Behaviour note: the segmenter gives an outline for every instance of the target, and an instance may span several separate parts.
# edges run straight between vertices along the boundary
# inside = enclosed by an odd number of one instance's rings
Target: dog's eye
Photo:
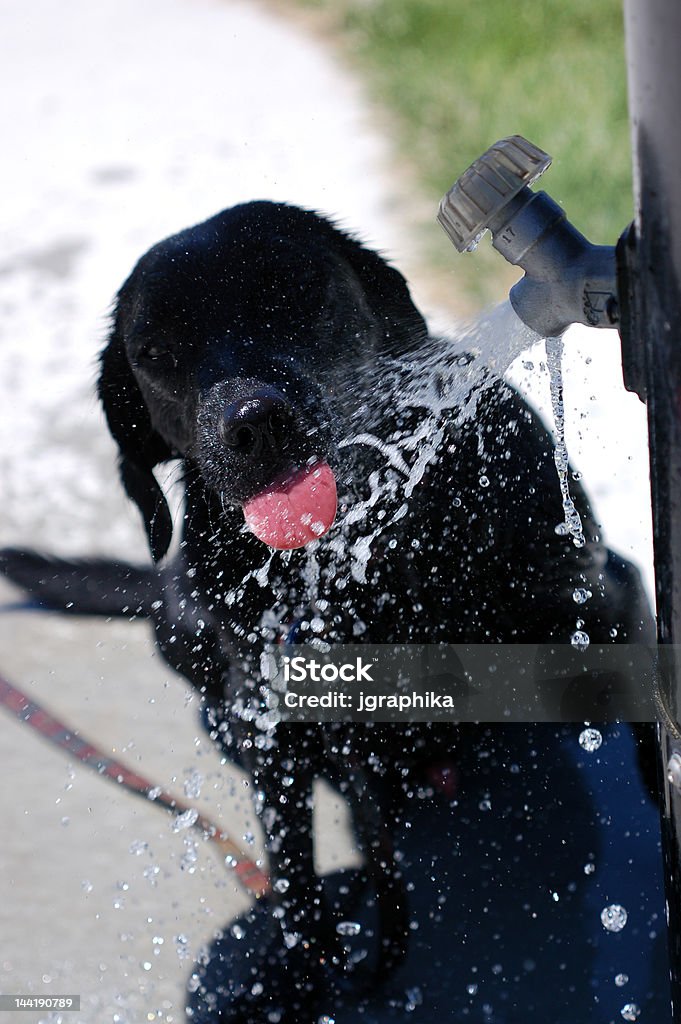
[[[160,345],[151,343],[143,348],[140,353],[143,359],[155,360],[160,358],[167,353],[167,349],[165,349]]]
[[[150,342],[141,346],[137,353],[137,358],[140,362],[147,363],[158,362],[162,360],[172,361],[175,366],[175,359],[173,351],[163,344],[158,342]]]

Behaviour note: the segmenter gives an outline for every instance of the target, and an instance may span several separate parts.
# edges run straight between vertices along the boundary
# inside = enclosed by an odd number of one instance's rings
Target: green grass
[[[562,204],[573,223],[592,241],[612,245],[633,215],[621,0],[297,0],[305,8],[323,13],[367,82],[372,97],[392,115],[389,121],[397,148],[435,208],[440,197],[467,166],[496,140],[518,132],[554,156],[554,163],[540,185]],[[499,297],[499,283],[509,279],[501,258],[485,244],[475,256],[457,257],[433,229],[425,239],[425,255],[436,263],[454,259],[460,284],[481,303]]]

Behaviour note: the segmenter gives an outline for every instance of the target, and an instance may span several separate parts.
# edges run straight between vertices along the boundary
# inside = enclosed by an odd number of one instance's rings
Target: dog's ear
[[[425,339],[428,332],[426,322],[412,300],[407,283],[401,273],[393,267],[379,254],[343,232],[343,256],[350,264],[360,281],[373,313],[384,326],[384,337],[390,348],[408,347]]]
[[[117,311],[109,342],[101,354],[98,391],[110,432],[119,449],[119,467],[121,479],[127,495],[138,507],[142,515],[153,560],[157,563],[168,550],[172,536],[172,519],[166,499],[152,471],[154,466],[173,457],[171,449],[153,427],[145,401],[133,373],[126,353]]]

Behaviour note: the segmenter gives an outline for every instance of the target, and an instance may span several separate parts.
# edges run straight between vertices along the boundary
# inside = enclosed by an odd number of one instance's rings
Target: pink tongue
[[[326,533],[334,521],[337,507],[336,483],[333,473],[327,463],[321,462],[294,471],[282,481],[273,485],[244,504],[243,509],[247,526],[261,540],[273,548],[290,549],[301,547]]]

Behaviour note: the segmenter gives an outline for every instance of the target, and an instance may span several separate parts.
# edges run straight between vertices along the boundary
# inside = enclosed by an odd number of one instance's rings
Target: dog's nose
[[[221,425],[222,438],[226,446],[246,456],[258,455],[268,448],[274,451],[282,451],[287,447],[290,437],[293,416],[291,408],[285,398],[273,388],[263,387],[248,396],[226,405]]]

